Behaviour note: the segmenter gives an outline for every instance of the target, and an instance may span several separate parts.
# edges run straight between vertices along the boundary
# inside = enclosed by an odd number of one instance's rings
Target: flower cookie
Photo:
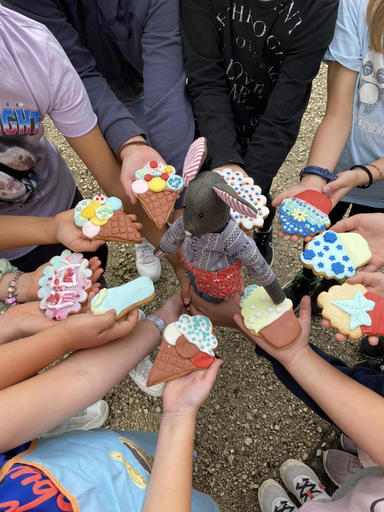
[[[155,161],[150,161],[142,168],[135,172],[135,180],[132,184],[131,188],[133,193],[140,201],[144,209],[148,215],[156,224],[159,230],[165,225],[173,209],[177,198],[184,186],[182,178],[177,175],[174,167]]]
[[[329,230],[318,235],[306,245],[305,251],[300,256],[303,266],[312,270],[315,275],[323,276],[327,279],[333,279],[340,280],[354,276],[357,269],[366,265],[372,256],[368,244],[360,234],[356,233],[346,233],[338,234]]]
[[[231,215],[241,227],[246,231],[256,228],[261,228],[264,223],[264,219],[269,215],[269,209],[265,206],[267,201],[266,197],[261,194],[261,188],[254,184],[253,178],[245,177],[242,173],[233,171],[229,168],[217,171],[224,178],[227,184],[228,184],[236,190],[240,197],[249,202],[257,211],[257,216],[254,218],[239,213],[231,208]]]
[[[308,190],[298,194],[292,198],[284,199],[280,207],[279,214],[279,220],[281,224],[281,229],[286,233],[290,235],[297,235],[304,238],[309,235],[314,236],[328,228],[331,222],[328,215],[332,208],[331,200],[326,196],[318,191]]]
[[[337,329],[339,333],[348,336],[351,340],[356,340],[365,335],[379,336],[384,335],[384,299],[373,293],[369,292],[363,285],[359,284],[352,285],[348,283],[331,287],[328,292],[322,292],[318,298],[318,305],[323,308],[322,313],[323,318],[328,319],[332,327]]]
[[[122,201],[116,197],[108,197],[102,194],[97,194],[91,199],[84,199],[79,202],[75,208],[74,213],[74,219],[77,226],[82,229],[83,234],[90,239],[101,239],[107,241],[114,241],[128,243],[142,243],[142,238],[127,215],[123,211]]]
[[[147,381],[148,387],[177,378],[198,369],[205,369],[209,367],[215,359],[214,352],[218,345],[217,340],[213,333],[213,327],[211,321],[204,315],[190,316],[185,314],[180,317],[178,321],[168,325],[163,332],[163,337],[160,348]]]
[[[102,314],[112,309],[116,310],[117,320],[123,317],[132,310],[150,302],[155,298],[155,289],[152,281],[149,277],[143,276],[121,286],[107,289],[103,289],[91,300],[91,312],[97,315]]]
[[[301,326],[293,312],[291,300],[286,298],[282,303],[276,306],[270,298],[263,287],[259,287],[256,285],[251,285],[246,289],[244,294],[240,301],[241,312],[246,328],[253,334],[261,337],[270,345],[276,349],[284,349],[293,345],[297,340],[301,333]]]
[[[44,267],[43,276],[39,281],[40,288],[37,295],[41,299],[40,304],[40,308],[46,311],[46,317],[54,319],[61,320],[65,319],[68,315],[79,313],[88,299],[88,293],[92,287],[92,283],[90,279],[92,272],[88,267],[88,260],[84,258],[81,253],[72,253],[68,250],[64,250],[60,256],[53,257],[50,261],[51,266]]]

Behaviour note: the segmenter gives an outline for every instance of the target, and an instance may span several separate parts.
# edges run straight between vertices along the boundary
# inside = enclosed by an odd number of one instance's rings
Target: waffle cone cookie
[[[338,332],[349,337],[351,340],[356,340],[365,335],[381,336],[384,335],[384,299],[375,294],[370,292],[362,284],[354,284],[344,283],[343,285],[331,287],[328,292],[321,293],[318,298],[318,303],[319,307],[323,308],[322,313],[323,318],[329,320],[332,327],[338,330]]]
[[[97,194],[91,199],[84,199],[78,203],[74,211],[74,220],[77,226],[82,229],[83,234],[90,239],[99,239],[107,241],[113,241],[125,243],[142,243],[142,237],[123,210],[122,202],[119,198],[113,197],[108,198],[102,194]]]
[[[132,184],[132,192],[142,205],[149,218],[153,220],[160,230],[166,223],[173,210],[176,200],[183,188],[183,179],[176,174],[174,167],[166,165],[161,162],[151,161],[146,164],[143,168],[135,172],[135,180]]]
[[[156,193],[149,190],[142,194],[135,195],[140,201],[144,209],[150,218],[155,222],[157,227],[160,229],[165,225],[174,207],[179,192],[168,190]]]
[[[196,370],[208,368],[214,360],[214,351],[217,347],[217,341],[213,333],[213,327],[210,321],[207,317],[200,315],[192,317],[186,315],[182,315],[177,322],[168,325],[163,332],[163,337],[160,348],[147,381],[148,387],[180,377]]]
[[[266,343],[279,350],[291,347],[297,341],[301,334],[301,326],[293,312],[292,307],[292,303],[289,299],[285,299],[282,303],[276,306],[270,298],[263,287],[259,287],[255,285],[251,285],[246,290],[240,302],[242,316],[244,320],[244,324],[251,334],[262,337]]]

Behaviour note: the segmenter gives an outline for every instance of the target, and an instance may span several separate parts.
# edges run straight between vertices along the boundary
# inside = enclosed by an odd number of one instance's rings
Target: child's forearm
[[[384,446],[382,439],[384,424],[384,398],[338,371],[318,355],[309,346],[290,364],[285,367],[296,381],[312,398],[334,422],[337,426],[351,438],[379,464],[384,466]]]
[[[161,423],[153,468],[142,512],[166,512],[173,510],[180,512],[190,512],[191,508],[192,476],[192,457],[196,416],[188,416],[164,414]]]
[[[0,345],[0,390],[7,388],[30,377],[46,367],[68,352],[69,350],[65,332],[58,325],[50,328],[35,335],[12,342]]]
[[[51,429],[103,397],[109,391],[119,382],[146,356],[160,344],[161,336],[156,327],[147,320],[139,323],[133,332],[126,337],[96,348],[78,351],[51,369],[35,377],[0,391],[0,417],[6,417],[8,421],[0,423],[0,454],[38,436]]]
[[[54,227],[54,218],[46,217],[24,217],[8,215],[0,215],[0,231],[2,235],[0,241],[0,250],[6,250],[14,248],[36,245],[46,245],[56,243]]]

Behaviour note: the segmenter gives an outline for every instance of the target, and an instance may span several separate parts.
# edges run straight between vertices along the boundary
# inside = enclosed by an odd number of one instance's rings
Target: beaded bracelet
[[[17,292],[18,285],[20,276],[25,272],[18,270],[13,278],[8,284],[8,286],[7,291],[8,295],[5,299],[5,304],[9,307],[13,307],[18,305],[21,304],[17,302],[16,298],[18,293]]]
[[[368,166],[374,167],[379,173],[380,177],[378,181],[379,183],[383,178],[383,176],[381,170],[374,164],[368,164]]]

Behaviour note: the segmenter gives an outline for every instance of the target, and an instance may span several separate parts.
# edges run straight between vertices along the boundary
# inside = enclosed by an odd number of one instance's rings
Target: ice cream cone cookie
[[[309,235],[313,236],[327,229],[330,225],[330,220],[328,215],[332,208],[331,200],[326,196],[318,191],[308,190],[290,198],[284,199],[280,207],[279,214],[279,220],[281,224],[281,229],[286,233],[290,235],[297,235],[304,238]]]
[[[344,285],[331,287],[328,292],[321,293],[318,298],[318,305],[323,308],[322,313],[323,318],[328,319],[332,327],[338,330],[338,332],[347,336],[352,340],[356,340],[365,335],[379,336],[384,335],[384,299],[373,293],[369,292],[363,285],[359,284],[352,285],[348,283],[342,284]]]
[[[155,161],[151,161],[135,173],[135,180],[132,184],[132,192],[140,201],[144,209],[148,215],[156,224],[159,229],[163,227],[167,221],[173,209],[177,198],[183,188],[183,179],[177,175],[174,167]]]
[[[102,314],[112,309],[116,310],[116,320],[120,319],[134,309],[150,302],[155,298],[155,289],[152,281],[149,277],[143,276],[121,286],[108,289],[103,289],[91,300],[91,312],[97,315]]]
[[[253,178],[245,177],[241,172],[235,172],[228,168],[217,172],[225,179],[226,183],[230,185],[238,194],[242,198],[255,208],[257,212],[256,217],[249,217],[231,208],[231,215],[243,230],[247,231],[256,228],[261,228],[264,223],[264,219],[269,215],[269,209],[265,206],[267,202],[266,197],[261,192],[261,188],[254,184]]]
[[[50,261],[51,265],[46,267],[43,272],[43,276],[39,281],[40,288],[37,295],[41,299],[40,304],[40,308],[46,311],[46,316],[53,319],[62,320],[71,314],[79,313],[88,299],[88,293],[92,287],[92,283],[90,279],[92,272],[88,267],[88,260],[84,258],[81,253],[72,253],[68,250],[64,250],[60,256],[53,257]]]
[[[240,302],[241,312],[246,328],[253,334],[261,337],[270,345],[278,350],[287,348],[293,345],[297,340],[301,333],[301,326],[293,312],[291,300],[286,299],[280,304],[276,306],[270,298],[263,287],[259,287],[255,285],[251,285],[246,290]]]
[[[74,213],[74,219],[77,226],[82,229],[83,234],[90,239],[99,239],[107,241],[113,241],[125,243],[142,243],[142,238],[127,215],[124,213],[121,200],[116,197],[108,197],[102,194],[97,194],[91,199],[84,199],[77,204]]]
[[[209,319],[205,316],[200,315],[194,316],[182,315],[177,322],[168,325],[164,330],[161,345],[147,382],[148,387],[180,377],[195,370],[204,369],[208,368],[214,360],[214,351],[217,347],[218,343],[216,338],[213,333],[213,326]]]
[[[330,230],[316,236],[306,245],[305,250],[300,257],[303,266],[312,270],[315,275],[323,276],[327,279],[341,280],[345,278],[349,278],[355,275],[356,270],[367,264],[371,258],[372,254],[366,241],[359,233],[348,233],[338,234]]]

